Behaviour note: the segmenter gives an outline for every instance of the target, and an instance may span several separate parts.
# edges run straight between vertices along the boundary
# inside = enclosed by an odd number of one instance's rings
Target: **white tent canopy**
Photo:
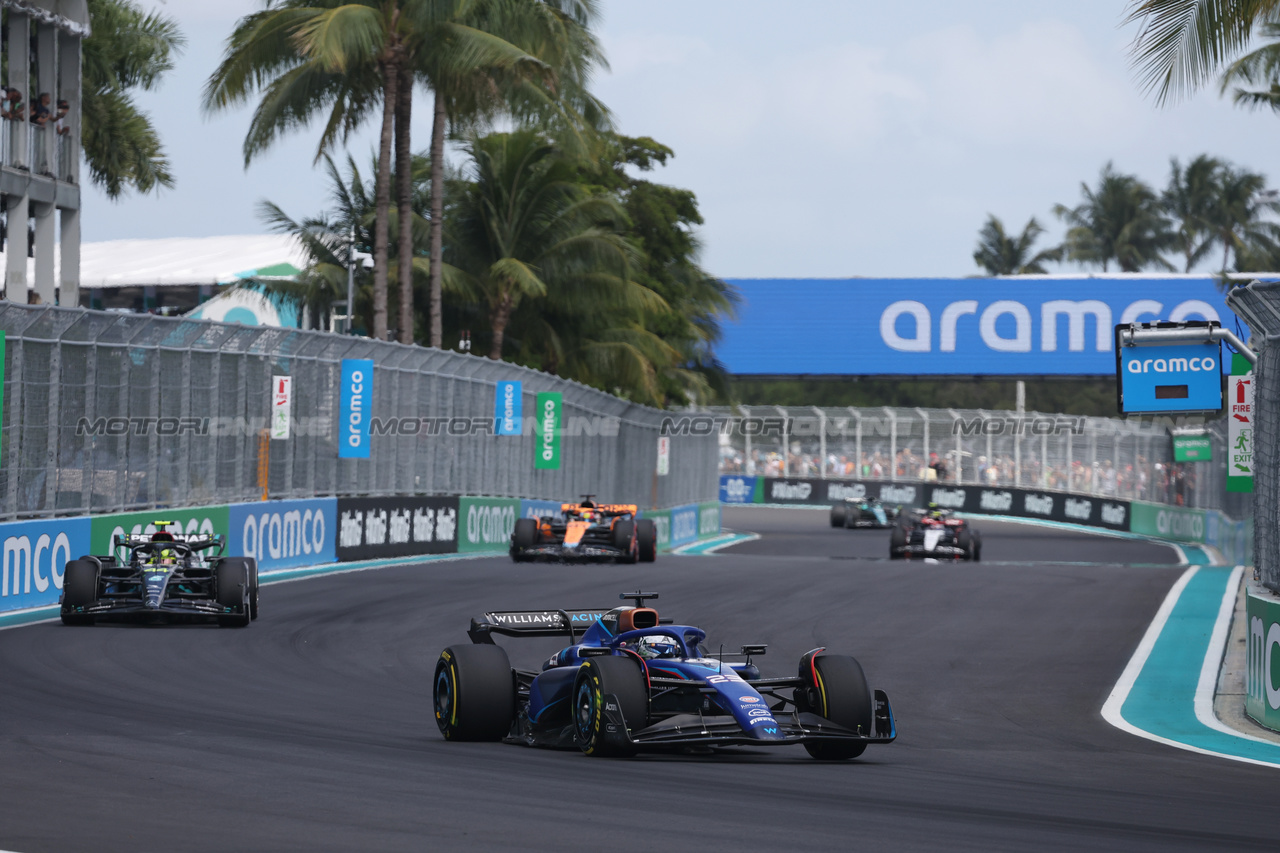
[[[234,235],[213,237],[117,240],[84,243],[81,250],[81,287],[85,289],[113,288],[135,286],[180,286],[225,284],[254,276],[262,270],[279,277],[281,265],[290,265],[298,271],[306,266],[306,258],[298,242],[288,235]],[[34,260],[28,260],[28,281],[34,281]],[[61,280],[59,268],[55,274],[55,281]]]

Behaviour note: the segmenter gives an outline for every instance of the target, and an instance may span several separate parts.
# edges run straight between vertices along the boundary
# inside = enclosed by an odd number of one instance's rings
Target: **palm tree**
[[[346,140],[381,102],[382,114],[375,198],[374,259],[374,337],[387,338],[388,325],[387,297],[393,136],[397,136],[398,170],[403,177],[412,172],[409,131],[414,67],[432,52],[452,52],[457,63],[475,66],[511,64],[527,56],[521,51],[457,22],[463,11],[477,4],[505,2],[499,0],[283,0],[241,19],[228,42],[222,63],[206,84],[204,101],[207,111],[220,111],[245,101],[257,91],[262,94],[244,143],[246,165],[285,132],[307,126],[316,114],[329,112],[317,152],[317,159],[336,142]],[[399,246],[412,251],[411,219],[412,185],[401,179],[397,186],[401,225]],[[412,268],[401,264],[401,331],[403,339],[412,340]]]
[[[444,208],[444,143],[450,125],[473,133],[503,113],[522,124],[554,125],[559,132],[552,134],[563,143],[608,125],[608,111],[586,91],[593,69],[605,66],[604,56],[589,26],[598,18],[597,0],[515,0],[511,2],[472,3],[460,10],[454,25],[466,27],[469,32],[488,34],[494,52],[488,57],[478,57],[465,50],[422,52],[413,67],[434,93],[432,135],[429,156],[431,164],[429,310],[430,344],[439,347],[443,338],[442,307]]]
[[[326,154],[323,158],[323,167],[329,184],[332,209],[297,221],[268,199],[259,202],[259,215],[273,232],[293,236],[303,248],[309,265],[295,281],[276,281],[260,283],[254,286],[293,304],[301,311],[314,312],[317,317],[327,316],[335,302],[346,299],[348,250],[367,252],[372,246],[372,212],[375,206],[373,196],[354,159],[347,157],[347,177],[343,176],[332,158]],[[366,289],[368,275],[357,269],[357,295],[361,297]],[[348,315],[355,317],[355,306],[348,306]],[[355,232],[354,247],[350,242],[350,235]]]
[[[1220,191],[1220,176],[1224,165],[1218,159],[1202,154],[1193,159],[1184,169],[1176,158],[1172,158],[1169,183],[1161,197],[1161,203],[1174,224],[1173,245],[1183,254],[1185,262],[1184,272],[1188,272],[1207,255],[1214,241],[1211,219]]]
[[[1067,259],[1083,264],[1099,263],[1105,273],[1111,261],[1116,261],[1122,271],[1135,272],[1152,265],[1165,269],[1173,269],[1160,253],[1173,245],[1173,237],[1154,191],[1135,176],[1115,173],[1109,162],[1102,171],[1097,189],[1081,184],[1083,202],[1074,209],[1060,204],[1053,211],[1069,225],[1065,247]]]
[[[173,187],[173,179],[158,134],[147,115],[138,109],[130,95],[130,89],[152,90],[172,67],[174,58],[186,42],[173,20],[143,10],[131,0],[89,0],[92,35],[83,42],[82,145],[91,180],[115,200],[130,187],[145,194],[161,187]]]
[[[507,326],[522,301],[543,299],[551,295],[595,311],[618,307],[637,310],[664,304],[657,295],[629,280],[627,270],[635,252],[616,229],[624,214],[609,197],[590,193],[577,180],[577,166],[533,129],[470,138],[465,149],[473,162],[474,180],[460,192],[449,222],[449,264],[442,270],[451,289],[486,304],[491,334],[489,358],[502,359]]]
[[[1131,0],[1124,23],[1139,23],[1139,32],[1132,45],[1131,52],[1145,89],[1154,93],[1158,102],[1163,103],[1170,98],[1189,94],[1218,72],[1222,66],[1244,50],[1258,24],[1275,24],[1280,13],[1280,0]]]
[[[1256,254],[1260,249],[1271,249],[1280,243],[1280,225],[1263,217],[1280,212],[1280,203],[1275,192],[1267,190],[1265,176],[1225,165],[1221,171],[1216,197],[1208,218],[1212,241],[1222,245],[1222,271],[1228,271],[1232,253],[1236,253],[1237,263],[1242,253],[1251,251]]]
[[[1233,87],[1233,103],[1251,108],[1267,107],[1280,113],[1280,23],[1266,23],[1261,26],[1260,33],[1269,43],[1249,53],[1230,64],[1221,78],[1220,93],[1225,94],[1228,89]]]
[[[1035,274],[1047,274],[1044,263],[1061,261],[1064,251],[1062,247],[1052,247],[1032,255],[1034,244],[1046,230],[1032,217],[1017,237],[1010,237],[1006,232],[1002,222],[990,213],[979,235],[979,243],[973,255],[975,262],[991,276]]]

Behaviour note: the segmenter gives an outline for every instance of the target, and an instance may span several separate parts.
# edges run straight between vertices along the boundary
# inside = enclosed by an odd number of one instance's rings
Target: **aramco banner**
[[[760,279],[730,280],[744,298],[736,322],[726,322],[716,356],[735,374],[780,375],[1115,375],[1114,325],[1138,321],[1219,320],[1225,328],[1234,328],[1236,320],[1215,280],[1209,277],[1090,277],[1048,276],[1004,279]]]

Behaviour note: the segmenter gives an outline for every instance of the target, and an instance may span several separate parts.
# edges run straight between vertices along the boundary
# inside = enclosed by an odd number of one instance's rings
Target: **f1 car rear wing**
[[[584,632],[607,613],[608,609],[571,609],[573,610],[509,611],[489,612],[472,619],[468,634],[474,644],[493,644],[492,633],[515,637],[536,637],[569,636],[571,644],[578,634]]]
[[[220,534],[212,535],[168,533],[175,542],[181,543],[194,552],[214,547],[224,548],[226,537]],[[126,534],[114,536],[113,546],[128,548],[152,544],[157,541],[153,539],[154,534]],[[160,540],[158,544],[162,544],[164,540]]]

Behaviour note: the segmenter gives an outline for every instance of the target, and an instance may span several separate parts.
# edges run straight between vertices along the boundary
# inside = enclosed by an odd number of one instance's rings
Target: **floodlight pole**
[[[1165,328],[1149,329],[1139,328],[1138,324],[1130,324],[1127,328],[1121,327],[1118,331],[1120,345],[1127,346],[1146,344],[1201,343],[1217,343],[1224,340],[1252,365],[1256,365],[1258,355],[1229,330],[1221,327],[1190,326],[1182,328]]]
[[[346,334],[351,335],[353,330],[354,269],[355,259],[354,255],[355,237],[355,226],[352,222],[349,234],[347,269],[348,273],[347,292],[347,327]]]

